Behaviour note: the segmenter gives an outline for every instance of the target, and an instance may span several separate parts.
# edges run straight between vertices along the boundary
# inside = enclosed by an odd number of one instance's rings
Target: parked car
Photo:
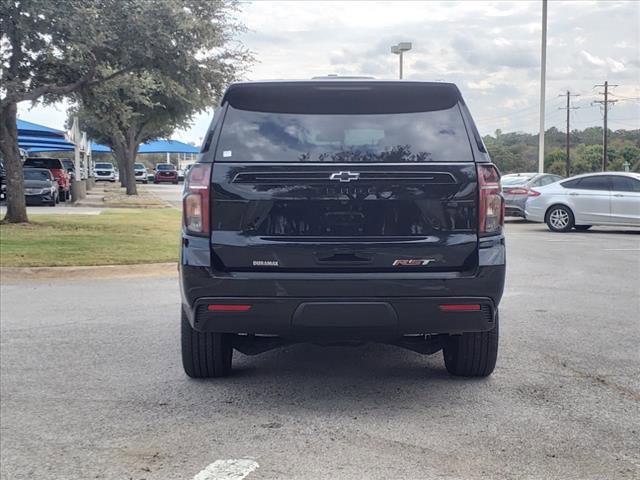
[[[504,206],[498,169],[493,165],[460,92],[454,84],[406,81],[342,80],[235,83],[227,89],[208,132],[199,161],[191,168],[184,186],[180,276],[182,301],[182,358],[185,371],[191,377],[219,377],[231,372],[233,349],[251,355],[293,342],[326,343],[376,341],[397,345],[429,355],[443,350],[446,369],[455,376],[488,376],[495,367],[498,345],[498,310],[505,278]]]
[[[547,185],[563,179],[565,177],[551,174],[525,173],[517,173],[502,176],[501,181],[503,194],[505,201],[505,215],[525,218],[525,205],[532,188]]]
[[[59,193],[58,184],[56,180],[48,169],[32,168],[24,168],[24,186],[25,198],[27,205],[41,205],[45,204],[51,206],[55,206],[59,201]]]
[[[167,163],[156,164],[154,179],[154,184],[165,182],[170,182],[174,184],[178,184],[178,174],[176,168],[173,164]]]
[[[41,168],[48,169],[56,180],[59,187],[59,197],[60,201],[66,201],[71,199],[71,183],[69,174],[63,164],[61,159],[56,158],[36,157],[29,157],[24,162],[23,166],[26,168]]]
[[[147,169],[145,165],[141,163],[135,163],[134,166],[135,178],[137,182],[142,182],[143,184],[147,184],[148,182],[148,174]]]
[[[69,159],[61,159],[61,161],[66,170],[69,175],[70,179],[70,181],[73,185],[73,181],[75,181],[76,177],[75,166],[73,161]]]
[[[533,189],[526,204],[526,219],[535,222],[545,222],[550,230],[556,232],[565,232],[574,228],[578,230],[587,230],[593,225],[640,226],[640,174],[619,172],[598,173],[579,175],[557,183]]]
[[[116,170],[113,164],[108,162],[97,162],[94,167],[95,181],[104,181],[115,182],[117,178]]]

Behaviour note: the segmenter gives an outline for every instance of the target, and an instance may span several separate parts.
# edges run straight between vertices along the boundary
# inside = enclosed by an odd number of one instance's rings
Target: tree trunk
[[[125,188],[127,184],[127,179],[126,156],[126,150],[124,152],[117,156],[118,165],[119,173],[119,179],[121,187]]]
[[[132,145],[124,145],[120,142],[117,142],[113,147],[114,156],[116,157],[120,174],[120,180],[121,184],[126,190],[127,195],[137,195],[137,186],[135,176],[134,165],[137,154],[138,145],[136,142]]]
[[[138,195],[137,189],[137,185],[135,177],[135,172],[134,165],[137,154],[137,145],[129,146],[126,152],[126,163],[125,167],[126,173],[126,195]]]
[[[18,143],[17,120],[17,103],[8,103],[1,109],[0,134],[0,151],[3,153],[6,176],[7,212],[3,222],[8,223],[26,223],[28,221],[24,191],[24,179]]]

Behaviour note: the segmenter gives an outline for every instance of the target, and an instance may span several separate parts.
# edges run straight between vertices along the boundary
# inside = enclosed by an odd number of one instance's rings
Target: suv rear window
[[[227,162],[473,162],[473,157],[469,140],[459,107],[456,103],[448,108],[421,112],[366,114],[296,113],[282,113],[242,110],[229,106],[225,116],[216,152],[216,161]]]
[[[63,169],[62,163],[61,163],[60,159],[48,158],[29,158],[24,161],[24,166],[29,167],[49,169]]]

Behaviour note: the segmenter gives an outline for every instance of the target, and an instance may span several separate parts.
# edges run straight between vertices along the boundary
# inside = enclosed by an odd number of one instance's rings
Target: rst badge
[[[392,266],[426,266],[435,261],[435,259],[431,258],[429,259],[397,259],[393,262]]]

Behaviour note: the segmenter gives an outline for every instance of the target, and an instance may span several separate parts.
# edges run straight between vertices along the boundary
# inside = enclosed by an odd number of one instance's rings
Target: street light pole
[[[391,53],[399,55],[399,79],[403,79],[403,53],[407,51],[411,50],[412,46],[411,42],[401,42],[396,45],[391,46]]]
[[[544,168],[545,131],[545,97],[546,75],[546,61],[547,27],[547,0],[542,0],[542,28],[541,51],[541,75],[540,86],[539,139],[538,164],[538,172],[543,174]]]

